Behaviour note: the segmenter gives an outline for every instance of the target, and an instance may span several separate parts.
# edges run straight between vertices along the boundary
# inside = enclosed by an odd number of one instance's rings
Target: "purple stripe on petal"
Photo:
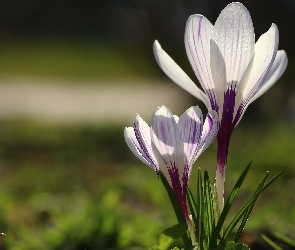
[[[193,165],[193,164],[196,160],[209,146],[215,138],[219,129],[219,118],[218,114],[214,111],[210,111],[207,116],[203,126],[202,133],[201,137],[199,141],[198,147],[195,151],[195,153],[193,156],[190,164]]]
[[[179,203],[181,209],[186,220],[187,221],[189,221],[188,211],[186,202],[186,198],[187,186],[188,178],[186,177],[182,178],[183,183],[182,184],[184,185],[181,185],[180,180],[178,169],[175,165],[171,165],[171,169],[170,167],[168,170],[170,177],[173,191]]]
[[[195,65],[194,69],[197,74],[196,74],[200,79],[200,81],[203,85],[205,87],[204,90],[207,94],[209,98],[211,105],[211,107],[215,107],[217,104],[216,98],[212,86],[212,80],[210,80],[211,76],[211,71],[210,73],[209,68],[206,62],[206,58],[205,54],[204,45],[202,41],[200,38],[201,34],[199,33],[198,38],[199,41],[197,42],[197,39],[195,39],[194,29],[194,22],[192,25],[192,29],[191,33],[193,36],[193,46],[194,44],[193,50],[190,46],[190,52],[192,56]],[[200,57],[198,53],[196,53],[200,47],[196,44],[201,42],[201,50],[200,50],[205,62],[205,64],[202,63]],[[199,27],[198,27],[200,33],[202,23],[203,17],[200,18]],[[207,79],[206,80],[204,74],[207,73]],[[202,69],[205,65],[206,69]],[[195,56],[194,57],[194,52],[195,54]],[[195,58],[196,55],[196,61]]]
[[[182,140],[183,140],[184,146],[184,152],[185,152],[188,164],[191,165],[190,162],[191,163],[193,157],[196,153],[197,149],[200,148],[200,140],[202,132],[203,126],[203,120],[202,113],[199,107],[195,106],[188,109],[181,116],[178,124]]]
[[[234,127],[233,121],[233,117],[235,105],[235,98],[236,96],[235,85],[233,82],[233,85],[228,88],[224,95],[224,100],[222,117],[220,127],[217,136],[218,142],[217,163],[217,167],[222,175],[222,177],[224,177],[225,169],[227,161],[228,149],[231,135],[233,131]]]
[[[238,107],[236,115],[233,122],[233,126],[235,127],[242,117],[244,113],[246,106],[247,108],[247,104],[244,100],[239,107]]]
[[[150,165],[155,166],[157,166],[157,164],[153,155],[151,144],[150,129],[148,125],[143,121],[139,115],[137,115],[135,116],[134,125],[134,130],[135,136],[139,145],[140,146],[143,157],[148,161]]]
[[[125,140],[129,148],[134,154],[137,157],[145,164],[149,166],[155,170],[155,171],[159,171],[159,167],[156,162],[152,162],[149,158],[148,159],[142,150],[137,140],[134,132],[134,128],[130,127],[126,128],[125,127],[124,134]]]
[[[201,29],[203,17],[204,16],[200,17],[199,21],[198,32],[198,39],[201,39]]]
[[[210,65],[210,52],[209,54],[210,39],[213,26],[206,18],[200,15],[194,15],[189,18],[187,22],[185,33],[185,43],[187,55],[193,69],[198,79],[201,84],[204,91],[205,91],[209,98],[211,108],[217,106],[217,102],[214,90],[214,83],[212,79]]]
[[[163,106],[158,108],[155,112],[152,117],[151,130],[151,134],[152,144],[156,158],[159,164],[161,170],[168,180],[169,175],[167,171],[167,167],[172,167],[168,165],[171,161],[172,166],[177,166],[179,172],[182,176],[185,160],[184,147],[178,126],[170,110]]]

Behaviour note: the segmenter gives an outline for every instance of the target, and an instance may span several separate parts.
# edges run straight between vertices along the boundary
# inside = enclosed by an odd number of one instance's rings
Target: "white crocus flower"
[[[134,127],[125,128],[124,133],[125,139],[127,144],[133,153],[144,163],[152,168],[156,171],[162,173],[170,185],[178,201],[184,216],[188,224],[190,224],[186,201],[187,187],[193,164],[203,151],[204,152],[214,139],[217,133],[219,125],[218,116],[215,111],[210,111],[204,123],[202,113],[198,106],[192,107],[187,110],[180,117],[174,116],[168,108],[161,106],[155,111],[152,117],[151,127],[136,113],[134,120]]]
[[[288,62],[286,53],[282,50],[278,50],[279,33],[276,25],[272,24],[269,30],[259,38],[255,45],[255,37],[251,17],[247,9],[240,3],[231,3],[221,12],[214,26],[211,23],[207,18],[201,15],[194,15],[189,18],[186,25],[185,34],[185,46],[188,58],[195,73],[204,91],[198,88],[188,76],[171,58],[161,47],[157,40],[154,43],[154,52],[157,62],[165,73],[177,84],[186,90],[204,103],[209,111],[214,110],[218,113],[220,124],[220,128],[217,136],[218,142],[218,146],[216,176],[216,185],[218,193],[219,205],[221,211],[223,207],[223,199],[225,171],[227,160],[229,142],[232,133],[235,127],[239,122],[249,104],[266,92],[281,76],[285,70]]]

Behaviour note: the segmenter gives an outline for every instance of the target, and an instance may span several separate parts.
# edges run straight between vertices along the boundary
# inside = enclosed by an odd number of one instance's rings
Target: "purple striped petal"
[[[199,107],[197,106],[193,106],[195,107],[191,107],[184,112],[181,116],[179,120],[178,126],[180,131],[181,137],[184,144],[184,152],[186,156],[188,167],[191,168],[192,164],[192,160],[195,156],[196,152],[200,147],[200,142],[203,126],[203,116],[201,111]]]
[[[250,61],[254,51],[254,31],[250,14],[246,8],[240,3],[231,3],[221,12],[213,28],[211,46],[215,44],[218,47],[210,51],[211,55],[211,61],[213,57],[217,63],[212,65],[216,67],[211,68],[212,74],[219,75],[223,75],[225,69],[225,76],[226,82],[215,82],[214,77],[215,86],[227,84],[238,83],[241,79]],[[228,88],[224,88],[225,92]]]
[[[217,102],[216,108],[212,108],[212,110],[215,110],[220,116],[220,121],[222,116],[224,97],[224,91],[225,93],[228,87],[226,76],[226,68],[224,60],[218,47],[216,43],[212,40],[211,39],[210,48],[210,64],[212,76],[213,79],[215,84],[215,88],[214,89]]]
[[[194,161],[206,150],[213,141],[215,138],[219,130],[219,118],[217,112],[213,111],[210,111],[207,115],[206,119],[203,126],[202,134],[200,140],[200,147],[195,157]]]
[[[273,63],[277,52],[279,37],[277,26],[274,23],[267,32],[260,37],[255,45],[255,53],[253,59],[250,64],[245,75],[238,88],[238,92],[242,95],[241,100],[248,100],[252,97],[263,80],[266,74]],[[236,103],[240,104],[241,102]]]
[[[200,100],[205,104],[208,109],[210,109],[210,105],[208,97],[205,95],[203,91],[198,88],[195,84],[189,77],[173,60],[161,47],[157,40],[156,42],[155,40],[153,47],[155,57],[157,62],[161,68],[171,80],[194,96]]]
[[[177,124],[170,110],[164,106],[157,108],[152,117],[151,128],[151,136],[154,153],[160,168],[166,178],[172,187],[172,185],[175,179],[177,179],[181,182],[179,178],[183,174],[185,162],[184,147]]]
[[[124,129],[124,134],[125,140],[129,148],[134,154],[137,157],[145,164],[154,169],[155,171],[159,171],[159,168],[157,164],[149,159],[143,151],[140,146],[136,138],[133,127],[129,127]]]
[[[267,80],[273,74],[275,69],[279,68],[279,62],[282,61],[283,65],[281,65],[286,67],[287,62],[283,61],[284,57],[278,57],[276,63],[274,63],[276,57],[278,45],[278,31],[277,26],[273,24],[269,30],[264,34],[260,37],[255,46],[255,53],[243,78],[237,89],[237,95],[235,114],[235,119],[234,123],[238,124],[246,108],[253,100],[254,95],[258,92]],[[263,93],[268,89],[265,88]],[[275,80],[271,82],[274,84]]]
[[[211,106],[214,110],[217,105],[217,102],[214,90],[214,84],[211,73],[210,64],[210,42],[213,26],[207,18],[201,15],[194,15],[190,16],[187,22],[185,30],[185,46],[188,58],[195,73],[199,81],[209,98]]]
[[[217,163],[217,167],[219,172],[221,173],[222,177],[224,177],[227,160],[228,150],[231,135],[234,129],[233,118],[234,113],[235,105],[236,92],[235,89],[229,88],[225,94],[224,92],[224,98],[223,109],[222,118],[220,124],[220,128],[219,128],[217,137],[218,141]]]
[[[144,158],[148,161],[151,166],[156,166],[158,165],[156,160],[154,156],[151,144],[150,128],[144,120],[137,114],[136,114],[134,118],[134,133],[141,150],[141,152]]]
[[[278,53],[277,54],[275,59],[272,65],[269,69],[264,78],[260,84],[260,85],[251,99],[249,103],[251,103],[261,96],[263,94],[271,87],[272,87],[275,82],[281,77],[284,72],[286,68],[288,63],[288,59],[285,51],[281,50],[276,52]]]
[[[184,150],[184,146],[177,123],[179,117],[174,117],[170,110],[164,106],[158,108],[155,112],[152,117],[151,134],[152,139],[152,143],[154,150],[155,155],[159,164],[161,170],[164,175],[169,183],[179,203],[186,220],[189,220],[187,207],[186,202],[186,196],[188,180],[187,167],[185,159]]]

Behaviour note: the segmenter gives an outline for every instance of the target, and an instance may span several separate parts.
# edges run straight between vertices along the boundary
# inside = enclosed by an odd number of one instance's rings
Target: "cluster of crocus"
[[[248,10],[240,3],[231,3],[222,11],[214,25],[202,15],[193,15],[188,19],[185,32],[185,47],[191,66],[203,89],[198,88],[188,76],[161,47],[157,40],[154,44],[154,53],[158,64],[170,79],[193,95],[204,103],[209,112],[203,125],[201,110],[197,107],[191,107],[179,118],[175,116],[164,106],[156,110],[152,117],[151,129],[137,114],[134,120],[134,127],[125,128],[125,139],[129,147],[136,156],[156,171],[162,173],[170,185],[178,201],[187,222],[189,223],[189,217],[186,202],[186,197],[189,178],[193,164],[198,157],[210,144],[217,134],[218,145],[216,175],[216,184],[218,204],[221,213],[223,206],[223,199],[225,172],[227,161],[228,149],[231,135],[235,127],[241,119],[248,105],[262,95],[278,80],[285,70],[288,63],[286,53],[282,50],[278,50],[278,30],[276,25],[272,24],[269,30],[255,42],[253,24]]]
[[[288,62],[286,52],[278,49],[279,33],[276,25],[272,24],[269,30],[259,38],[255,44],[254,30],[250,14],[246,8],[240,3],[230,3],[221,13],[213,26],[207,18],[201,15],[194,15],[189,18],[186,25],[185,34],[185,46],[188,58],[193,70],[199,81],[204,91],[198,88],[182,69],[177,65],[161,47],[159,43],[155,40],[154,47],[154,54],[159,65],[166,74],[178,85],[186,90],[204,103],[209,111],[214,110],[218,113],[220,124],[220,128],[217,136],[218,144],[216,176],[216,185],[218,193],[219,207],[222,211],[223,203],[224,182],[229,143],[232,132],[241,119],[247,107],[251,103],[263,94],[278,80],[285,70]]]
[[[164,106],[157,108],[152,117],[151,128],[137,113],[134,118],[134,126],[126,128],[124,132],[126,143],[134,154],[143,162],[158,172],[161,172],[169,183],[178,201],[184,216],[188,224],[190,223],[186,202],[187,187],[190,174],[194,163],[199,156],[211,143],[214,139],[217,133],[219,123],[217,114],[214,110],[209,112],[204,123],[202,113],[198,106],[192,107],[182,114],[179,118],[171,113],[169,109]]]

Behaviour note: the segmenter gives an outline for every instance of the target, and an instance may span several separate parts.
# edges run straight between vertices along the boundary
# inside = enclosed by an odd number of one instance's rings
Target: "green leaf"
[[[198,220],[196,212],[197,210],[197,203],[191,191],[188,186],[187,198],[188,202],[188,203],[192,217],[193,221],[195,226],[198,225]]]
[[[221,240],[222,241],[226,241],[232,231],[235,227],[239,221],[244,215],[248,208],[252,206],[254,201],[256,201],[258,196],[274,181],[282,174],[284,170],[282,170],[276,175],[267,183],[255,194],[254,195],[240,210],[238,213],[231,222],[225,232]]]
[[[246,211],[244,215],[241,223],[235,236],[234,242],[237,243],[238,243],[239,240],[245,227],[245,223],[246,224],[251,213],[256,202],[258,198],[258,195],[257,197],[253,202],[253,203]],[[264,185],[268,176],[268,172],[267,172],[262,180],[258,186],[254,194],[257,194],[258,192]]]
[[[202,178],[201,170],[199,167],[198,172],[198,176],[197,195],[197,223],[199,223],[195,225],[196,227],[196,232],[200,250],[202,250],[204,249],[203,244],[205,233],[205,222],[204,203],[204,196]]]
[[[278,239],[289,245],[293,247],[295,247],[295,241],[288,237],[282,234],[278,233],[273,233],[274,236]]]
[[[273,249],[278,250],[284,250],[269,238],[265,235],[262,234],[262,237]]]
[[[187,231],[187,225],[185,224],[178,224],[174,226],[165,230],[164,231],[161,235],[159,239],[159,243],[158,250],[169,250],[173,247],[175,247],[175,245],[174,245],[179,238]]]
[[[205,211],[206,219],[205,217],[206,223],[206,243],[208,247],[210,244],[211,239],[214,227],[215,227],[215,218],[214,201],[212,188],[208,173],[209,172],[205,171],[204,178],[204,187],[205,207]]]
[[[249,250],[250,248],[244,244],[237,244],[233,242],[224,242],[220,243],[217,247],[211,248],[209,249],[212,250]]]
[[[217,241],[219,236],[222,229],[222,227],[230,209],[243,182],[248,172],[251,165],[251,162],[250,162],[245,169],[239,178],[229,196],[221,214],[218,221],[217,225],[214,230],[213,233],[211,244],[210,246],[213,247],[217,245]]]
[[[178,201],[172,189],[164,176],[160,173],[159,175],[162,182],[167,192],[169,197],[175,213],[179,224],[186,224],[186,221],[183,214]],[[188,233],[186,232],[184,232],[182,236],[185,247],[190,247],[192,244]]]

